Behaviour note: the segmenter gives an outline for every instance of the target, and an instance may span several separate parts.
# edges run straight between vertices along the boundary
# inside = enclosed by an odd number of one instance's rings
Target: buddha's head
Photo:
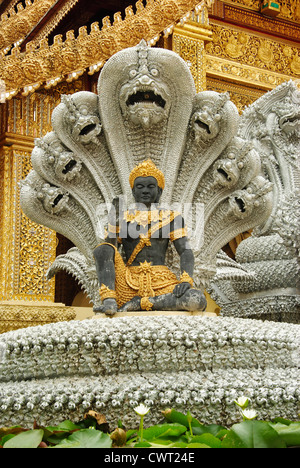
[[[165,179],[163,174],[155,165],[151,160],[147,160],[135,167],[132,171],[130,175],[129,180],[133,195],[136,203],[141,203],[147,206],[147,207],[154,203],[158,203],[165,185]]]

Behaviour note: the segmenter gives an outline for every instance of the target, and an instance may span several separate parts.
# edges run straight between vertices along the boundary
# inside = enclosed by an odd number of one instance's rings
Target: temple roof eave
[[[108,17],[103,19],[101,29],[98,22],[92,24],[89,32],[86,25],[79,29],[78,37],[75,37],[74,31],[67,32],[65,42],[61,35],[55,36],[53,45],[49,46],[47,38],[41,41],[38,47],[32,42],[27,43],[25,52],[21,52],[19,45],[13,48],[10,55],[2,54],[0,61],[0,74],[5,86],[5,99],[9,99],[21,92],[23,95],[27,95],[42,86],[49,88],[64,80],[69,81],[75,80],[87,71],[91,75],[99,71],[110,56],[126,47],[136,46],[143,38],[150,46],[155,45],[162,33],[167,37],[172,33],[174,27],[180,20],[185,21],[192,10],[198,13],[213,4],[215,0],[184,0],[148,0],[145,8],[142,2],[137,0],[135,14],[131,6],[126,8],[124,19],[120,12],[115,13],[113,25]],[[54,0],[46,0],[50,3]]]

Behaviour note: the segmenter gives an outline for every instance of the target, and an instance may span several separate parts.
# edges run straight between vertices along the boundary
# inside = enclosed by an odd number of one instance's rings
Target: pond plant
[[[64,421],[55,426],[41,427],[35,421],[31,430],[18,426],[7,428],[0,428],[0,448],[103,448],[107,449],[118,448],[139,448],[166,449],[183,448],[187,449],[206,448],[279,448],[300,447],[300,421],[293,421],[282,418],[277,418],[272,421],[258,421],[256,411],[248,407],[250,400],[246,397],[240,397],[235,402],[240,411],[241,421],[229,427],[214,424],[206,425],[195,419],[189,411],[185,414],[174,409],[167,409],[163,411],[161,423],[144,428],[144,416],[149,413],[150,408],[142,404],[133,409],[140,419],[138,428],[128,429],[123,426],[122,421],[118,421],[117,427],[111,432],[104,415],[91,411],[86,413],[83,420],[75,423],[69,420]]]

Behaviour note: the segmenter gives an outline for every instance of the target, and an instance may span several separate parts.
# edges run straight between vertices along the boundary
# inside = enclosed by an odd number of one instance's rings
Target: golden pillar
[[[33,138],[20,135],[5,134],[1,146],[1,202],[2,212],[0,228],[1,243],[0,252],[1,257],[0,278],[0,301],[20,300],[41,301],[54,301],[54,281],[46,281],[45,272],[55,257],[56,245],[56,234],[47,228],[35,224],[25,216],[20,207],[19,184],[26,176],[31,168],[31,153],[34,145]]]
[[[205,6],[200,15],[193,12],[187,22],[182,22],[175,26],[173,34],[173,50],[183,58],[188,65],[195,82],[197,93],[206,90],[206,64],[205,45],[212,40],[212,32],[209,23],[207,8]]]
[[[76,314],[69,308],[65,308],[63,304],[54,304],[55,290],[55,279],[48,281],[45,274],[56,256],[57,237],[55,232],[45,227],[32,222],[23,212],[20,205],[20,184],[32,168],[31,163],[31,153],[33,149],[35,137],[39,137],[51,130],[51,113],[57,102],[56,97],[40,93],[35,93],[27,97],[19,97],[2,104],[0,110],[0,126],[1,130],[0,145],[0,205],[1,209],[0,222],[0,333],[14,329],[46,323],[74,319]]]

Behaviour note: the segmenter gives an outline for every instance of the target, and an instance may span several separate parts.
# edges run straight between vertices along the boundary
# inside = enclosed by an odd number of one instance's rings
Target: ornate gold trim
[[[193,279],[190,276],[185,270],[181,275],[180,278],[180,283],[187,282],[191,285],[192,288],[194,284],[194,283]]]
[[[300,5],[298,0],[280,0],[280,13],[278,14],[278,18],[282,18],[289,21],[298,22],[300,18]],[[262,0],[221,0],[226,4],[230,4],[239,7],[247,9],[256,11],[260,11]]]
[[[236,24],[247,27],[251,27],[261,31],[262,32],[267,32],[273,35],[276,34],[283,36],[285,39],[296,40],[300,40],[300,28],[299,23],[288,23],[277,18],[270,18],[262,15],[256,12],[244,10],[225,4],[224,7],[224,20],[233,22]]]
[[[146,235],[140,235],[140,240],[139,242],[134,249],[130,257],[127,262],[127,266],[130,266],[133,262],[137,256],[142,250],[145,246],[151,246],[151,236],[162,228],[166,226],[172,222],[177,215],[178,213],[174,211],[175,212],[170,212],[170,216],[164,219],[163,219],[156,224],[150,227]]]
[[[112,290],[107,286],[103,284],[102,284],[99,290],[100,296],[100,297],[102,301],[106,299],[115,299],[117,298],[116,291],[114,290]]]
[[[204,15],[200,22],[199,16],[191,19],[185,24],[179,24],[174,28],[173,39],[173,50],[181,56],[185,60],[189,67],[195,82],[197,93],[206,89],[206,71],[205,48],[206,43],[212,40],[212,33],[208,18],[208,12],[205,6],[203,10]]]
[[[269,90],[277,86],[282,83],[291,79],[291,75],[280,74],[250,66],[237,63],[238,62],[232,62],[226,59],[217,57],[207,56],[207,77],[218,77],[224,79],[231,80],[237,83],[242,83],[249,86],[255,86],[260,89]]]
[[[270,39],[262,35],[257,35],[247,32],[243,29],[225,26],[215,21],[211,22],[213,31],[213,40],[207,44],[206,49],[207,77],[216,77],[253,86],[267,90],[277,86],[283,82],[300,76],[300,47],[296,44],[288,43]]]
[[[148,0],[146,7],[138,0],[136,4],[136,13],[133,12],[132,5],[126,8],[125,18],[123,20],[120,12],[115,14],[113,25],[108,17],[104,18],[101,31],[98,23],[94,23],[89,33],[86,26],[80,28],[77,39],[73,31],[68,31],[66,41],[63,41],[60,35],[55,37],[53,45],[49,46],[46,39],[41,42],[38,48],[32,43],[27,44],[25,54],[21,53],[18,47],[14,48],[10,56],[1,57],[0,66],[0,75],[6,86],[6,99],[9,99],[21,91],[27,95],[44,84],[48,87],[54,86],[63,79],[73,81],[83,74],[88,67],[91,75],[99,71],[109,57],[118,51],[126,47],[134,46],[144,39],[151,45],[155,45],[163,31],[166,36],[171,34],[176,23],[190,11],[196,8],[199,14],[208,5],[212,4],[214,0],[185,0]]]
[[[184,24],[180,24],[176,25],[174,29],[174,33],[191,39],[195,39],[201,41],[210,41],[212,38],[212,32],[210,26],[208,22],[202,23],[196,22],[192,20]]]
[[[5,333],[9,331],[51,323],[75,320],[76,316],[76,312],[74,308],[70,307],[66,307],[62,304],[46,303],[43,304],[39,303],[14,303],[0,302],[0,334]]]
[[[22,41],[25,37],[47,12],[56,2],[58,0],[34,0],[34,4],[30,0],[26,0],[26,6],[24,8],[21,2],[17,4],[17,13],[14,8],[12,8],[1,15],[0,30],[0,50],[3,49],[6,51],[6,47],[9,51],[13,44]]]

